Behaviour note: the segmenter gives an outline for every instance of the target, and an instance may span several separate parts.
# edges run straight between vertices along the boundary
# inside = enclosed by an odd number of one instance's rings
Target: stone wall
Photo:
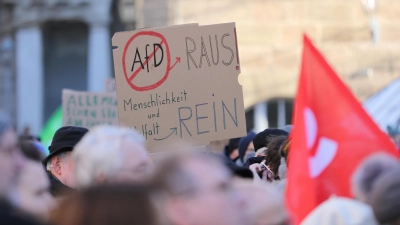
[[[400,13],[400,0],[380,0],[375,14],[379,23],[380,33],[380,40],[377,45],[372,42],[369,18],[363,6],[359,0],[226,0],[169,0],[169,24],[193,23],[206,24],[229,22],[236,22],[240,57],[242,72],[238,81],[243,85],[246,108],[263,101],[277,97],[293,97],[296,93],[302,46],[302,34],[306,33],[323,53],[328,61],[360,100],[364,100],[381,89],[389,83],[400,76]]]
[[[166,26],[168,25],[169,17],[169,12],[168,1],[164,0],[143,0],[143,11],[144,23],[144,27],[161,27]]]

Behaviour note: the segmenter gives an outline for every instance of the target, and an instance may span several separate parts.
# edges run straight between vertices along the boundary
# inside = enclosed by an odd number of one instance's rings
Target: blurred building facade
[[[298,77],[302,45],[302,34],[307,33],[360,101],[364,101],[400,76],[400,18],[400,0],[349,0],[345,1],[329,0],[217,0],[32,0],[0,0],[0,107],[14,117],[20,131],[26,126],[30,127],[33,133],[38,133],[48,117],[61,103],[61,88],[70,88],[78,90],[103,91],[105,78],[113,76],[111,49],[111,35],[118,31],[147,27],[152,27],[190,23],[209,24],[229,22],[236,22],[242,73],[238,78],[243,87],[248,128],[258,131],[267,127],[280,127],[291,122],[293,103]]]
[[[16,123],[18,130],[21,131],[28,126],[33,134],[38,134],[42,128],[45,122],[61,103],[61,89],[68,88],[78,90],[103,91],[105,79],[112,76],[111,37],[114,32],[135,29],[136,25],[135,13],[131,13],[134,9],[134,1],[90,0],[1,0],[0,5],[0,40],[1,50],[0,73],[0,108],[7,112]],[[128,11],[128,15],[122,16],[120,15]]]

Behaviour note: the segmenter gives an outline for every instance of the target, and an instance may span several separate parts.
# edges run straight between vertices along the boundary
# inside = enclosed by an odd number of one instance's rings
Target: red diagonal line
[[[178,58],[175,63],[170,67],[170,69],[171,71],[174,67],[179,61]]]
[[[128,82],[132,82],[132,81],[142,69],[142,68],[143,67],[139,66],[134,73],[130,76],[128,80],[130,81]],[[144,65],[145,64],[149,61],[147,60],[151,60],[152,58],[159,49],[158,45],[157,47],[148,57],[142,64]],[[158,44],[163,45],[164,41],[163,40]]]

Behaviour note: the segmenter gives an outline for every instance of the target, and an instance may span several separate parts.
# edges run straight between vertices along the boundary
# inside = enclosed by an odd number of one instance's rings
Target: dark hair
[[[92,187],[83,191],[76,193],[63,201],[56,209],[51,216],[51,224],[56,225],[121,225],[142,224],[153,225],[158,224],[159,219],[155,205],[152,201],[152,188],[146,185],[118,184],[120,185],[111,185]]]
[[[274,174],[278,174],[279,167],[281,163],[281,157],[279,151],[279,150],[288,137],[286,136],[273,136],[268,138],[268,144],[266,152],[266,158],[265,156],[266,163],[270,168]]]
[[[226,153],[228,157],[235,149],[238,149],[239,141],[240,143],[241,138],[232,138],[231,140],[230,138],[228,145],[226,147]]]
[[[21,135],[20,138],[22,140],[26,140],[37,141],[41,142],[41,138],[37,136],[27,135]]]
[[[39,162],[40,162],[46,157],[40,151],[34,143],[34,142],[30,140],[26,140],[24,137],[20,137],[20,145],[23,155],[29,159]]]
[[[260,149],[260,148],[267,147],[269,143],[270,138],[276,136],[288,136],[289,134],[289,133],[281,129],[269,128],[259,133],[254,137],[253,142],[255,150],[256,151]]]

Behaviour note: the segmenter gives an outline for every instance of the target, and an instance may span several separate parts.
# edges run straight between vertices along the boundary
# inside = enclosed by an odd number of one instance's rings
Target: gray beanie
[[[361,201],[367,203],[369,202],[370,194],[375,183],[378,178],[382,175],[387,173],[387,171],[391,171],[399,165],[399,161],[392,156],[382,152],[373,154],[365,159],[358,167],[354,173],[351,181],[352,183],[352,190],[353,194],[356,199]]]
[[[377,219],[380,223],[391,223],[396,221],[400,219],[400,164],[398,167],[380,176],[376,181],[373,187],[371,192],[370,203],[373,209],[375,215]]]

